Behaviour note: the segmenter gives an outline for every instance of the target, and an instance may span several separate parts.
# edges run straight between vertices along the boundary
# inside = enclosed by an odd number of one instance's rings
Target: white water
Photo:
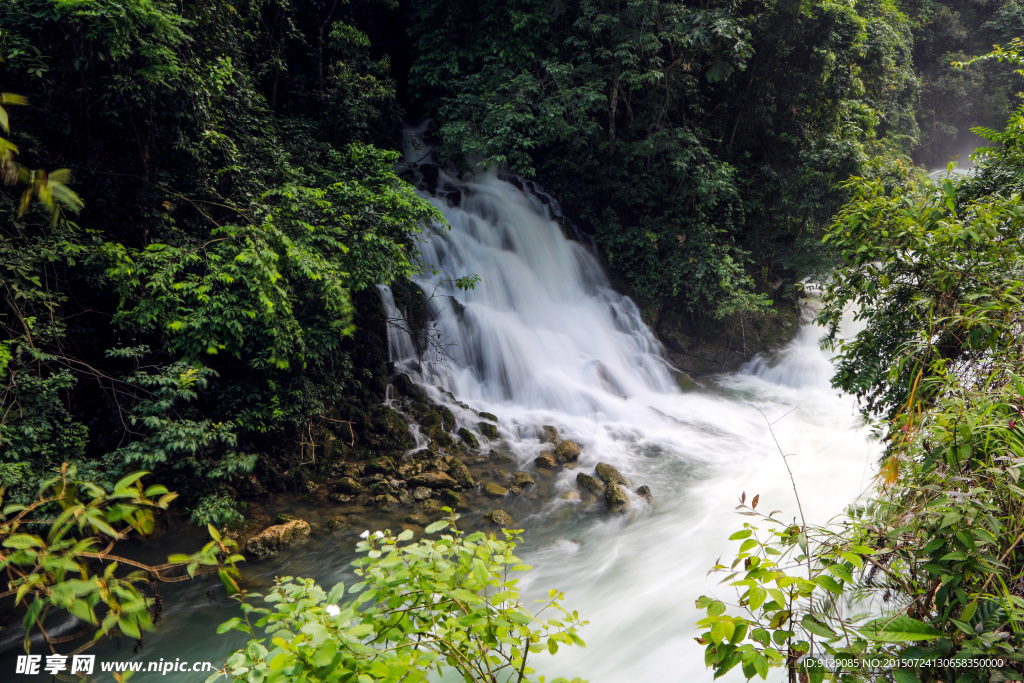
[[[435,226],[421,248],[424,261],[441,272],[421,279],[442,340],[448,343],[453,362],[418,364],[411,341],[400,331],[393,332],[393,359],[441,401],[443,388],[473,408],[499,415],[502,438],[527,470],[541,449],[536,427],[549,423],[584,447],[579,469],[589,470],[599,461],[615,464],[635,486],[649,484],[657,501],[653,509],[634,498],[634,512],[617,520],[567,500],[513,513],[529,532],[525,559],[536,567],[523,584],[538,597],[553,587],[567,592],[567,604],[592,622],[583,632],[588,648],[565,648],[541,669],[551,675],[580,676],[591,681],[710,681],[700,646],[695,643],[696,597],[713,589],[726,600],[735,594],[704,575],[717,559],[735,551],[727,537],[747,519],[732,514],[741,492],[761,495],[760,510],[781,509],[783,519],[797,514],[793,486],[767,424],[769,420],[790,464],[808,522],[823,522],[840,512],[870,485],[877,452],[857,417],[853,402],[830,389],[831,364],[816,342],[822,331],[809,325],[771,363],[758,359],[703,391],[681,393],[655,339],[633,302],[612,290],[597,260],[581,243],[567,240],[551,217],[553,205],[489,174],[465,183],[441,174],[440,187],[462,191],[458,208],[436,199],[452,230]],[[474,272],[483,278],[475,290],[459,292],[451,281]],[[572,490],[576,471],[562,472],[558,485]],[[472,427],[475,413],[453,407],[458,417]]]
[[[498,414],[502,439],[528,470],[538,453],[537,426],[550,423],[584,447],[579,469],[560,474],[559,487],[572,490],[576,472],[602,461],[616,465],[634,485],[649,484],[657,501],[653,509],[634,497],[632,513],[616,519],[572,501],[502,503],[527,531],[522,557],[535,567],[521,584],[532,598],[554,587],[566,593],[565,604],[591,622],[582,632],[588,648],[562,648],[556,657],[534,662],[545,676],[578,676],[596,683],[711,682],[696,635],[694,599],[711,590],[727,601],[735,595],[705,573],[719,557],[729,558],[736,544],[726,539],[748,519],[733,514],[740,493],[760,494],[759,510],[781,509],[784,520],[797,514],[792,487],[764,417],[775,422],[774,431],[788,457],[808,520],[821,522],[838,513],[870,484],[877,451],[858,422],[852,401],[828,388],[831,366],[816,344],[819,331],[809,326],[771,363],[759,360],[697,392],[682,394],[634,303],[611,290],[598,262],[582,244],[565,239],[549,215],[551,205],[489,175],[468,183],[441,178],[462,191],[461,208],[441,206],[453,229],[434,228],[422,247],[425,260],[442,272],[423,279],[442,335],[458,364],[418,362],[411,338],[395,327],[390,340],[397,364],[425,383],[438,401],[443,387],[472,408]],[[94,650],[101,661],[209,660],[218,664],[246,639],[238,633],[215,637],[216,625],[239,613],[212,578],[165,589],[165,612],[158,631],[138,653],[106,641]],[[265,581],[284,574],[315,577],[325,588],[350,577],[351,549],[329,539],[244,568],[249,581]],[[474,273],[483,278],[476,290],[461,293],[446,280]],[[159,679],[168,683],[195,683],[206,676],[174,673]],[[473,411],[451,406],[459,419],[472,428],[478,418]],[[383,290],[389,317],[399,315],[388,289]],[[0,661],[0,671],[13,671],[12,661]]]

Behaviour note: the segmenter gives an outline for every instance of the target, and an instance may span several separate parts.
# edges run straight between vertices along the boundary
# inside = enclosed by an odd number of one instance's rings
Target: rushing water
[[[876,451],[856,416],[852,401],[829,389],[830,362],[816,344],[820,331],[808,325],[773,361],[754,360],[741,371],[690,393],[681,392],[657,342],[633,302],[612,290],[598,260],[584,243],[568,239],[556,220],[557,204],[539,192],[525,192],[491,174],[466,182],[441,174],[440,189],[459,192],[458,207],[436,198],[452,229],[434,226],[421,244],[423,259],[439,271],[419,281],[428,294],[436,358],[419,359],[410,335],[395,326],[390,338],[392,359],[442,401],[447,390],[469,408],[452,407],[462,424],[474,426],[478,410],[499,415],[501,442],[528,470],[541,449],[538,426],[551,425],[584,448],[578,468],[557,474],[556,488],[573,491],[576,472],[606,461],[621,470],[633,485],[650,485],[656,502],[653,508],[634,495],[630,514],[614,518],[572,499],[503,503],[527,532],[522,557],[536,568],[522,580],[528,594],[540,596],[553,587],[566,592],[565,603],[591,622],[582,633],[588,648],[563,648],[557,657],[536,662],[545,674],[583,677],[595,682],[711,681],[695,640],[695,597],[712,590],[725,599],[734,596],[705,573],[717,560],[735,550],[726,538],[746,520],[733,513],[740,493],[760,494],[760,509],[781,509],[783,519],[796,514],[794,492],[775,439],[787,455],[808,521],[825,521],[848,505],[870,484]],[[95,651],[101,659],[220,661],[241,636],[214,637],[216,625],[236,613],[211,582],[170,588],[160,629],[137,654],[105,644]],[[314,576],[326,587],[347,576],[352,539],[334,537],[248,568],[249,580],[264,581],[281,574]],[[452,280],[475,272],[483,278],[475,290],[459,291]],[[199,681],[204,676],[172,673],[160,681]],[[391,316],[401,315],[386,287],[383,296]],[[140,683],[156,679],[156,674],[139,674]]]

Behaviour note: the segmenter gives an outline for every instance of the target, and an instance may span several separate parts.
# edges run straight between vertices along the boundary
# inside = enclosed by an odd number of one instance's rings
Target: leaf
[[[816,619],[811,615],[805,615],[801,621],[801,626],[810,633],[826,638],[831,639],[836,638],[837,634],[830,628]]]
[[[896,683],[921,683],[919,677],[914,672],[909,669],[895,669],[891,671]]]
[[[882,618],[874,620],[866,625],[860,631],[865,638],[877,642],[886,642],[895,643],[937,639],[942,637],[942,632],[929,625],[908,616],[899,616],[891,618]]]
[[[425,534],[432,534],[436,532],[449,526],[449,520],[442,519],[432,523],[425,528]]]

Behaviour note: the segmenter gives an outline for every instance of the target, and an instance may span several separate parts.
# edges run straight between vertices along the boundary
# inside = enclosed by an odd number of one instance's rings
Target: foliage
[[[1022,232],[1020,150],[1024,121],[1018,110],[1002,132],[978,130],[1001,145],[979,152],[975,174],[960,177],[950,172],[935,182],[911,175],[891,182],[861,179],[849,181],[855,197],[838,215],[827,237],[845,258],[826,288],[822,319],[832,326],[826,341],[840,350],[834,385],[860,397],[865,416],[876,417],[887,446],[879,477],[880,488],[869,501],[852,509],[841,525],[820,528],[784,523],[756,511],[757,497],[742,513],[760,517],[767,529],[749,525],[732,537],[742,543],[728,580],[739,589],[739,615],[712,598],[702,598],[708,664],[720,674],[741,663],[746,677],[764,676],[769,666],[787,666],[790,679],[824,680],[961,681],[1019,680],[1024,669],[1024,593],[1020,519],[1024,496],[1020,483],[1024,458],[1024,380],[1020,373],[1021,350]],[[850,340],[839,340],[839,320],[849,307],[866,326]],[[990,56],[1019,61],[1015,45]]]
[[[327,594],[310,579],[281,578],[264,600],[270,607],[255,607],[242,601],[245,618],[234,618],[221,626],[219,632],[235,629],[252,635],[254,627],[263,629],[268,637],[254,639],[228,658],[223,674],[238,681],[426,681],[431,672],[455,671],[464,681],[542,681],[527,664],[530,653],[556,653],[560,645],[584,645],[576,630],[585,623],[560,605],[563,595],[553,590],[535,613],[523,606],[514,573],[530,569],[514,556],[516,533],[506,531],[504,540],[478,532],[468,535],[454,529],[438,538],[411,542],[413,533],[407,530],[394,537],[390,532],[365,533],[356,550],[366,554],[355,563],[358,582],[348,587],[339,583]],[[442,529],[449,523],[443,520],[427,527],[428,535]],[[549,610],[557,616],[540,616]],[[346,593],[355,596],[343,603]],[[220,672],[207,680],[218,680]]]
[[[1,597],[14,599],[14,605],[24,609],[25,649],[37,629],[50,647],[92,635],[92,640],[116,633],[140,640],[144,631],[152,631],[159,614],[157,583],[187,579],[201,569],[216,568],[229,591],[237,591],[235,563],[243,558],[233,553],[234,545],[211,528],[212,540],[196,554],[173,556],[166,564],[152,566],[114,554],[115,544],[133,533],[145,536],[153,532],[156,511],[165,509],[176,496],[161,485],[142,486],[143,471],[132,473],[106,489],[79,477],[76,468],[65,463],[55,475],[38,482],[38,495],[29,504],[5,503],[0,518],[0,565],[7,578]],[[51,640],[43,627],[48,612],[56,609],[71,613],[85,625],[80,633]]]

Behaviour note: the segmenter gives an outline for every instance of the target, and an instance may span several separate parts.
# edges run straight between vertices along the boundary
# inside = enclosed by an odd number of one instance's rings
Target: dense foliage
[[[788,667],[791,681],[804,674],[811,680],[963,681],[1019,680],[1024,670],[1024,554],[1020,512],[1024,503],[1024,380],[1021,371],[1024,212],[1022,208],[1024,109],[1016,111],[1003,132],[979,130],[998,144],[978,152],[976,172],[968,177],[950,174],[936,181],[913,176],[890,184],[860,178],[849,181],[855,197],[838,215],[827,236],[841,251],[845,261],[826,288],[822,319],[833,326],[831,340],[841,353],[834,385],[860,397],[865,414],[876,419],[887,446],[874,498],[852,510],[843,524],[822,529],[782,522],[756,511],[757,498],[743,512],[761,519],[733,536],[742,543],[730,578],[739,591],[739,613],[710,598],[702,598],[708,664],[720,674],[739,664],[749,679],[775,665]],[[846,342],[835,337],[840,316],[852,306],[866,327]],[[981,61],[1021,62],[1018,43]]]
[[[514,572],[529,570],[514,555],[516,533],[506,531],[503,540],[479,532],[467,535],[455,529],[437,538],[413,541],[410,529],[396,536],[383,532],[365,533],[356,550],[366,554],[355,563],[358,582],[348,587],[339,583],[327,594],[310,579],[281,578],[264,600],[270,607],[255,607],[244,600],[257,596],[239,595],[246,619],[235,618],[222,625],[221,632],[236,629],[252,635],[254,626],[264,630],[268,638],[256,638],[228,658],[223,675],[232,680],[277,682],[320,681],[432,681],[432,673],[454,672],[463,681],[526,683],[536,679],[528,661],[531,653],[559,651],[559,644],[584,646],[576,630],[585,623],[558,603],[564,596],[553,590],[534,613],[522,603]],[[442,530],[449,522],[442,520],[427,527],[428,534]],[[207,680],[212,682],[223,678],[219,672]]]
[[[19,97],[4,94],[5,170],[16,152],[34,165],[74,168],[85,207],[66,189],[69,173],[15,172],[4,177],[29,183],[26,196],[82,210],[79,216],[25,209],[20,194],[0,195],[3,314],[0,474],[15,500],[28,500],[43,474],[68,459],[102,484],[140,467],[150,468],[189,497],[198,522],[239,519],[233,486],[306,486],[299,445],[327,429],[315,421],[352,395],[374,394],[352,341],[355,295],[416,271],[414,239],[421,225],[438,214],[394,173],[397,154],[374,145],[392,137],[398,111],[386,61],[371,58],[366,35],[349,23],[348,9],[317,3],[138,2],[29,0],[0,6],[0,49],[6,57],[2,83]],[[292,484],[279,482],[292,467]]]

